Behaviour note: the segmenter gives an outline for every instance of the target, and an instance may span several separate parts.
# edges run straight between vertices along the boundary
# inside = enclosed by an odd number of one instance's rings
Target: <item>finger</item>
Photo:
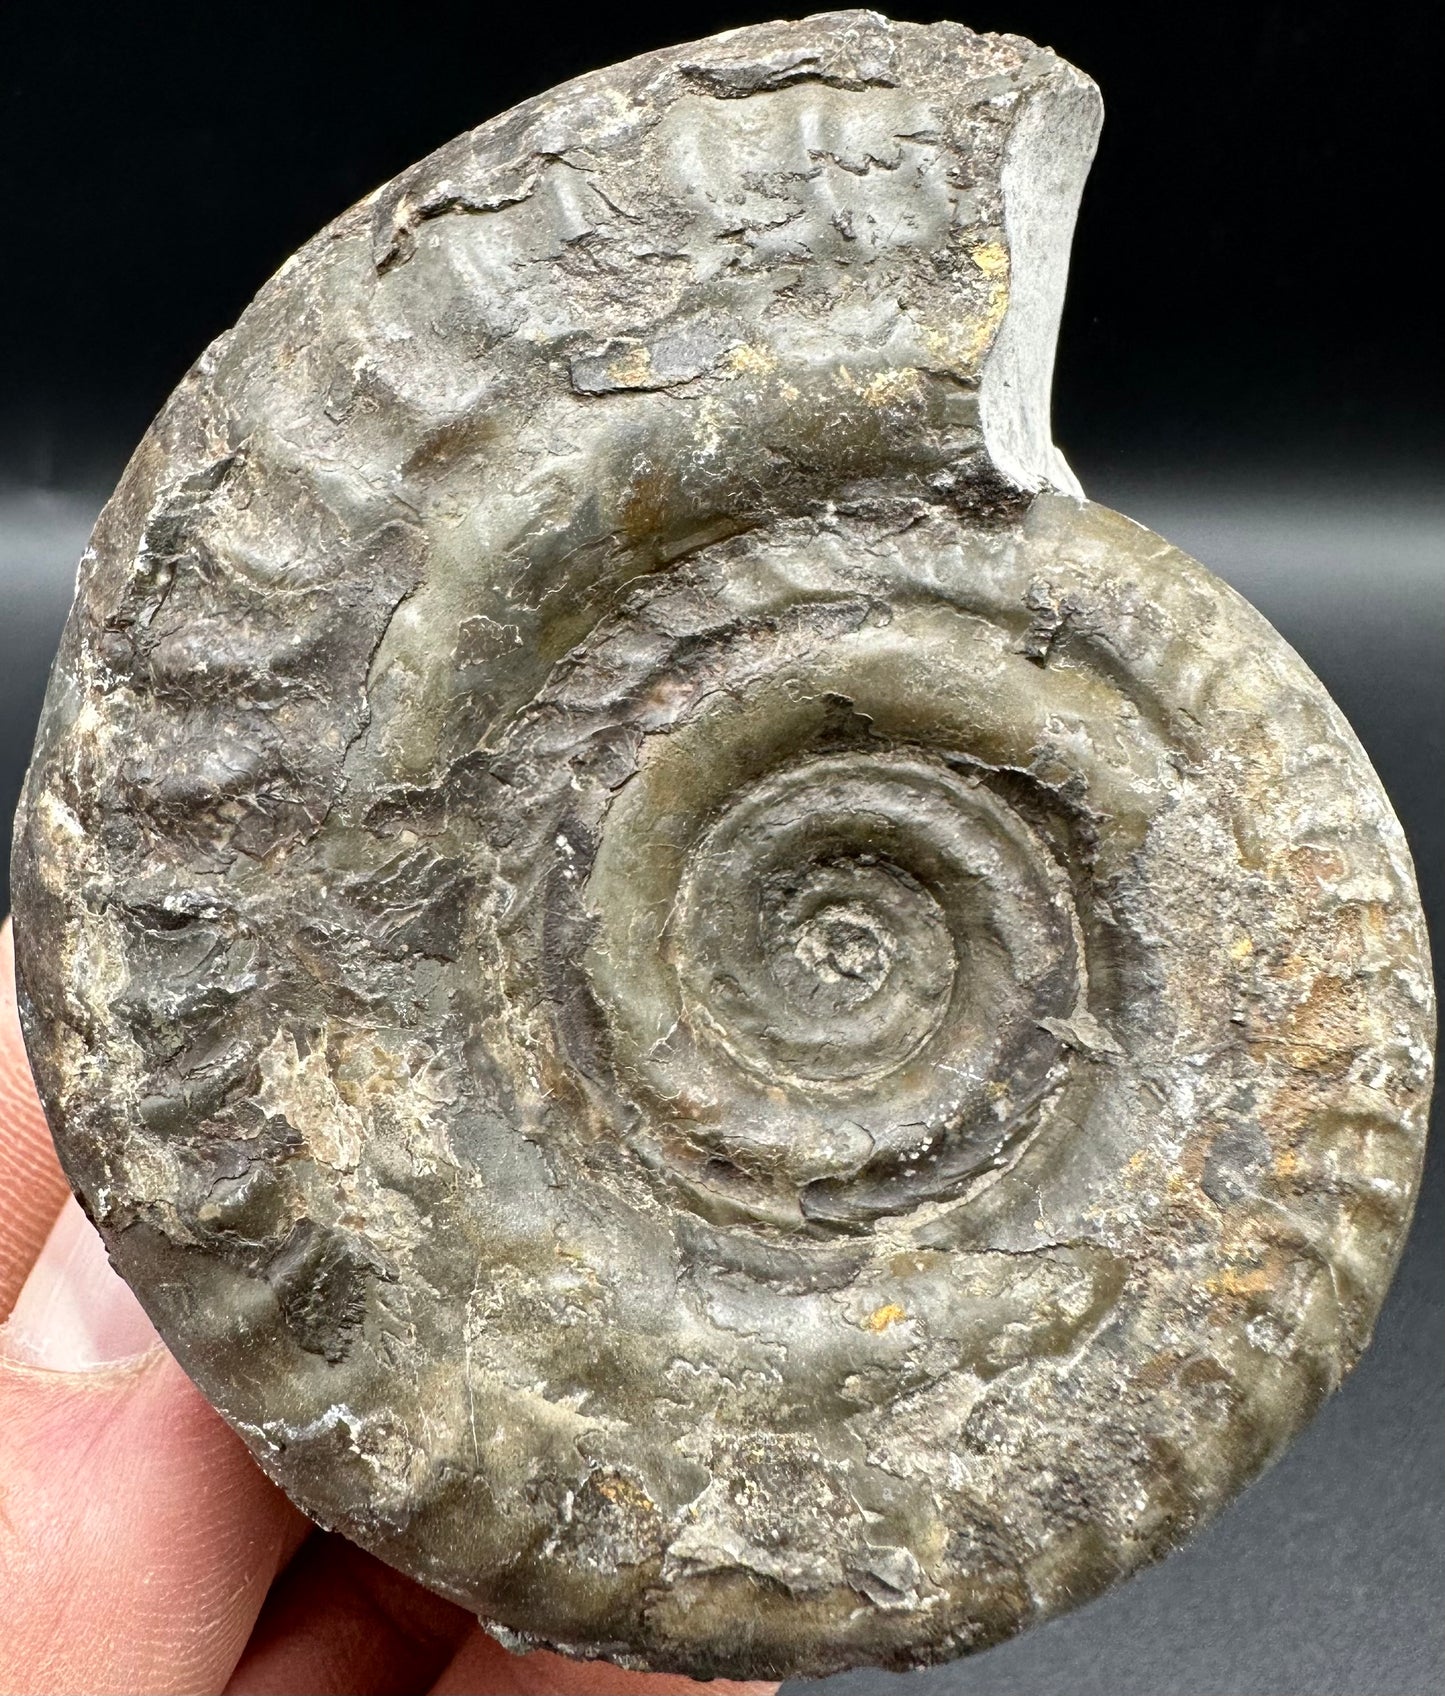
[[[0,924],[0,1320],[9,1312],[69,1190],[55,1154],[41,1105],[33,1084],[22,1041],[17,1012],[13,972],[13,938],[8,918]]]
[[[272,1590],[241,1661],[227,1688],[227,1696],[283,1696],[303,1690],[310,1696],[381,1696],[426,1690],[475,1623],[471,1615],[427,1591],[342,1538],[317,1533]]]
[[[221,1690],[234,1666],[280,1561],[306,1526],[164,1350],[134,1296],[110,1269],[100,1240],[74,1201],[66,1202],[0,1335],[0,1594],[5,1598],[0,1636],[0,1691],[202,1693]]]
[[[432,1696],[770,1696],[779,1688],[773,1683],[718,1680],[702,1683],[677,1675],[636,1673],[605,1662],[578,1661],[545,1651],[520,1656],[509,1653],[479,1628],[467,1639],[430,1691]]]

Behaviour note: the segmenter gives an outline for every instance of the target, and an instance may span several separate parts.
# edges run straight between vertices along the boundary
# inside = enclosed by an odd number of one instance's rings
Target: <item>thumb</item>
[[[72,1199],[62,1210],[0,1335],[0,1590],[5,1596],[5,1630],[0,1635],[0,1690],[196,1692],[221,1689],[238,1656],[281,1558],[302,1523],[168,1355],[132,1293],[110,1268],[101,1240]]]

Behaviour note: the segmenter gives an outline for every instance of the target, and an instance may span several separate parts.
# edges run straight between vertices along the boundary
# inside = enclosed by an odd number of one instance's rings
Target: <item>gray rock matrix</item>
[[[1421,1159],[1433,1016],[1422,923],[1405,841],[1360,746],[1313,676],[1248,604],[1157,536],[1085,500],[1049,438],[1048,391],[1074,213],[1101,116],[1093,84],[1026,40],[848,12],[743,30],[584,76],[462,136],[343,215],[294,256],[187,376],[139,446],[85,553],[17,830],[16,931],[27,1040],[67,1173],[184,1368],[305,1511],[480,1614],[503,1641],[693,1673],[782,1677],[872,1663],[901,1669],[987,1647],[1170,1550],[1280,1450],[1364,1349],[1409,1220]]]

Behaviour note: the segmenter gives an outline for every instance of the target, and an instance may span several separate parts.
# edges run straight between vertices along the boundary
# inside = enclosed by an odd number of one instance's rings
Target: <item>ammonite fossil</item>
[[[1420,1161],[1433,1015],[1420,912],[1402,833],[1354,736],[1303,664],[1238,596],[1152,533],[1083,499],[1049,437],[1047,398],[1072,219],[1100,116],[1090,81],[1026,41],[848,13],[750,29],[585,76],[463,136],[352,209],[298,253],[188,375],[139,448],[93,537],[50,691],[17,842],[17,940],[31,1053],[69,1175],[180,1361],[305,1510],[479,1613],[505,1640],[696,1673],[785,1674],[873,1662],[902,1668],[985,1646],[1085,1597],[1177,1543],[1282,1447],[1365,1346],[1410,1214]]]

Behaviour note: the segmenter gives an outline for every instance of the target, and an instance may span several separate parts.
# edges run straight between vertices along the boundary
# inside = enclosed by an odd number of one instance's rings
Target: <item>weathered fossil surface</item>
[[[1418,1182],[1432,1004],[1419,908],[1402,834],[1355,738],[1303,664],[1238,596],[1152,534],[1082,499],[1049,438],[1047,396],[1073,213],[1100,117],[1092,84],[1029,42],[847,13],[744,31],[586,76],[462,137],[344,215],[291,260],[185,380],[143,442],[95,532],[51,688],[17,839],[17,938],[30,1050],[70,1177],[177,1356],[298,1503],[522,1641],[699,1673],[770,1674],[924,1662],[982,1647],[1084,1598],[1178,1542],[1284,1445],[1366,1345]]]

